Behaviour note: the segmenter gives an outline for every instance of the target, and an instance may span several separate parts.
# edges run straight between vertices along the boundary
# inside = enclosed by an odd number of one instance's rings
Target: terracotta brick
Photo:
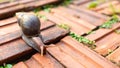
[[[6,8],[13,7],[20,4],[24,4],[29,3],[34,1],[32,0],[28,0],[22,1],[24,0],[20,1],[16,1],[9,3],[0,5],[0,9],[5,9]]]
[[[109,5],[110,3],[114,4],[112,5],[119,4],[119,1],[115,0],[112,1],[112,0],[111,1],[106,3],[106,2],[98,6],[93,10],[98,11],[99,11],[110,6]]]
[[[30,52],[34,50],[30,47],[28,46],[27,45],[20,37],[20,33],[18,32],[16,36],[16,31],[15,33],[3,36],[0,37],[2,41],[0,41],[1,42],[0,49],[1,52],[0,53],[1,57],[0,55],[0,64],[4,63],[5,62],[9,62],[7,61],[13,60],[17,58],[26,54],[30,53],[32,53]],[[57,41],[58,40],[59,40],[67,34],[68,34],[68,31],[63,30],[65,29],[58,28],[54,26],[55,27],[48,28],[51,30],[47,31],[49,29],[44,30],[40,33],[42,33],[44,43],[50,43],[51,42],[52,43]],[[52,31],[52,33],[49,33],[49,31]]]
[[[18,67],[23,68],[28,68],[24,62],[20,62],[16,64],[11,68],[20,68]]]
[[[97,12],[99,13],[107,15],[113,15],[114,13],[112,12],[114,11],[109,8],[111,7],[106,7],[108,8],[105,8]],[[114,4],[116,5],[113,5],[115,9],[119,9],[120,7],[120,5],[118,4]],[[115,12],[119,14],[119,11]]]
[[[97,40],[101,38],[106,35],[107,35],[113,31],[120,27],[120,23],[117,23],[113,25],[111,29],[107,29],[101,28],[96,31],[94,31],[96,32],[86,36],[86,38],[90,39],[91,40]]]
[[[107,59],[112,60],[110,61],[117,63],[115,64],[120,64],[120,47],[114,51],[109,55],[106,57]]]
[[[18,20],[14,17],[6,19],[3,20],[0,20],[0,27],[2,27],[2,26],[14,23],[18,22],[16,21]]]
[[[66,43],[64,42],[60,42],[56,44],[60,49],[63,53],[64,52],[75,60],[79,62],[77,63],[79,63],[85,67],[88,68],[101,68],[101,66],[87,56],[83,53],[80,52],[74,48],[73,48]],[[69,59],[68,58],[68,60],[69,60]]]
[[[61,40],[66,43],[68,45],[70,46],[68,47],[71,47],[83,54],[88,57],[93,61],[95,62],[103,68],[116,68],[116,65],[113,64],[109,61],[95,52],[91,50],[85,46],[81,44],[75,40],[70,37],[67,37]],[[98,67],[99,67],[99,66],[98,65]]]
[[[5,24],[2,24],[6,26],[4,26],[0,27],[0,32],[1,30],[0,35],[0,44],[13,40],[20,37],[21,35],[21,33],[20,28],[16,22],[14,22],[10,19],[6,20],[5,20],[2,22],[0,23],[4,23],[8,21],[9,20],[10,20],[11,20],[10,22],[9,22]],[[45,22],[41,22],[41,29],[40,27],[41,31],[42,31],[49,28],[56,25],[55,24],[55,23],[48,21],[43,21]],[[5,25],[7,24],[9,24],[9,25]],[[11,25],[11,23],[12,23],[12,24]],[[8,32],[8,30],[9,30],[9,31]]]
[[[49,0],[45,1],[47,0],[38,1],[40,0],[32,2],[28,3],[30,2],[24,3],[24,0],[23,3],[21,1],[18,5],[14,6],[1,10],[0,15],[0,19],[3,19],[7,17],[13,16],[16,12],[21,11],[29,11],[34,9],[35,8],[42,6],[46,4],[55,3],[59,1],[57,0]]]
[[[30,60],[25,61],[25,63],[28,67],[29,68],[42,68],[44,67],[33,58],[28,59]]]
[[[58,15],[60,14],[51,14],[43,12],[40,13],[46,15],[47,18],[51,21],[55,22],[57,24],[65,24],[70,25],[71,31],[81,35],[89,31],[89,30],[83,27],[80,26],[82,25],[79,25],[71,21],[69,21],[69,20],[64,18],[64,17]],[[79,30],[75,30],[78,29],[79,28]],[[81,31],[82,30],[84,31]]]
[[[0,36],[3,35],[13,32],[17,30],[21,30],[20,29],[17,23],[12,23],[14,24],[7,25],[3,27],[0,27]]]
[[[89,29],[93,29],[97,26],[95,26],[81,19],[79,19],[71,15],[66,12],[63,11],[58,8],[54,8],[56,9],[52,9],[51,12],[53,13],[62,14],[60,15],[67,19],[71,21],[76,23],[77,24]]]
[[[96,47],[95,51],[99,53],[100,54],[104,55],[109,54],[110,50],[113,51],[118,47],[119,47],[120,42],[119,38],[120,38],[119,34],[118,34],[114,32],[111,33],[107,35],[108,36],[103,37],[97,41],[96,42],[97,47]]]
[[[91,0],[76,0],[72,2],[73,4],[78,5],[79,5],[89,2]]]
[[[83,10],[81,9],[83,8],[79,9],[75,9],[77,8],[73,9],[63,7],[59,7],[62,11],[63,9],[65,13],[66,12],[74,16],[76,16],[83,20],[84,20],[90,23],[91,24],[92,24],[96,26],[100,25],[104,22],[106,18],[105,17],[103,18],[102,16],[102,18],[98,16],[96,16],[98,17],[94,16],[95,12],[92,12],[92,15],[90,12],[89,14],[87,10],[87,12]],[[97,15],[99,15],[98,13]],[[98,23],[98,21],[99,21],[99,22]],[[97,22],[97,23],[96,24],[96,22]]]
[[[52,47],[47,49],[51,55],[52,55],[61,63],[66,67],[69,68],[74,68],[72,67],[79,68],[84,68],[84,66],[82,64],[78,63],[79,62],[75,60],[64,52],[62,51],[61,50],[59,47]],[[52,43],[52,45],[53,45],[53,44]]]
[[[42,56],[38,53],[32,56],[32,58],[33,58],[38,62],[45,68],[64,68],[62,65],[51,56],[47,53],[45,54],[47,55]]]

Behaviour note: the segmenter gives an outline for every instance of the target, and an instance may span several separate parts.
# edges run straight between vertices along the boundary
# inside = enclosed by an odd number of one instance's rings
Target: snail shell
[[[18,23],[22,30],[23,34],[27,36],[27,37],[31,37],[38,36],[40,33],[40,26],[41,26],[39,18],[33,14],[22,12],[18,12],[20,13],[16,13],[16,18],[17,16]]]

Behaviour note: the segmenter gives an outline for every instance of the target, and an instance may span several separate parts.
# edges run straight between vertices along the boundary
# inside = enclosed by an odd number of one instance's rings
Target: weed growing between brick
[[[108,29],[112,28],[112,25],[119,22],[120,21],[118,17],[115,15],[113,16],[111,16],[113,17],[109,20],[103,23],[100,27],[100,28],[104,28]]]
[[[70,32],[69,35],[70,36],[79,42],[84,44],[91,48],[91,49],[95,49],[96,48],[95,41],[92,41],[82,36],[76,34],[72,32]],[[58,26],[67,30],[70,30],[70,27],[66,24],[62,24],[58,25]]]
[[[77,41],[86,45],[92,49],[95,49],[96,48],[95,41],[92,41],[82,36],[80,36],[72,32],[71,31],[69,35],[73,38],[77,40]]]

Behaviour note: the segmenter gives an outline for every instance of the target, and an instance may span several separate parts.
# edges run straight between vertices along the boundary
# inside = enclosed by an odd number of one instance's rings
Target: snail
[[[38,17],[33,14],[23,12],[20,12],[16,13],[17,20],[20,27],[22,31],[22,39],[29,45],[35,49],[39,52],[42,54],[40,55],[43,55],[45,51],[44,52],[45,48],[45,45],[44,45],[42,37],[40,33],[40,29],[41,23]]]

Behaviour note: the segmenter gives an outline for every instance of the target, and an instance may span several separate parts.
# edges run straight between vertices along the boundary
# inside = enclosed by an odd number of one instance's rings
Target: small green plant
[[[92,41],[82,36],[80,36],[72,32],[70,32],[70,36],[75,39],[79,42],[90,46],[87,46],[93,49],[96,47],[95,42],[96,41]]]
[[[93,49],[96,47],[95,42],[96,41],[92,41],[82,36],[80,36],[72,32],[70,32],[69,35],[73,38],[77,40],[78,42],[88,45],[88,48],[89,46],[92,50]],[[62,24],[58,25],[58,26],[67,30],[70,30],[70,27],[66,24]],[[91,45],[92,46],[90,46],[90,45]]]
[[[37,8],[32,11],[35,13],[37,13],[42,10],[41,8]]]
[[[0,68],[5,68],[2,66],[0,66]]]
[[[89,10],[90,9],[95,8],[99,3],[96,1],[92,2],[88,5]]]
[[[97,0],[92,2],[88,5],[89,10],[90,9],[92,9],[96,7],[101,3],[105,2],[105,0]]]
[[[106,29],[112,28],[112,25],[119,22],[119,20],[117,16],[113,16],[110,20],[106,21],[105,23],[100,26],[100,28],[108,28]]]
[[[12,64],[4,64],[6,65],[0,66],[0,68],[12,68]]]
[[[66,24],[59,24],[58,26],[67,30],[70,30],[70,26]]]
[[[51,8],[55,7],[55,5],[46,5],[42,7],[44,11],[49,13],[50,11],[51,13]]]
[[[63,0],[62,4],[60,5],[67,6],[73,1],[71,0]]]
[[[7,64],[3,67],[6,68],[12,68],[12,64]]]

